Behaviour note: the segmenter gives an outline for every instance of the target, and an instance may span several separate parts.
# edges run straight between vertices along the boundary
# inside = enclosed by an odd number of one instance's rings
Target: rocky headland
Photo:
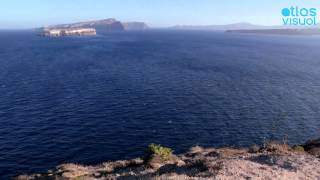
[[[127,22],[123,23],[115,19],[111,18],[109,19],[81,22],[68,24],[64,24],[49,26],[41,28],[40,29],[41,34],[45,36],[73,36],[78,35],[83,36],[101,34],[109,32],[125,31],[136,30],[144,30],[148,29],[148,27],[145,23],[141,22]]]
[[[247,179],[280,179],[284,180],[307,179],[320,179],[320,139],[316,139],[301,145],[290,146],[286,144],[271,142],[265,143],[260,146],[253,146],[249,148],[234,149],[232,148],[205,148],[197,146],[192,148],[186,154],[175,155],[171,149],[159,145],[151,144],[147,149],[144,157],[130,160],[122,160],[111,162],[107,162],[94,166],[87,166],[75,164],[63,164],[58,166],[54,169],[42,174],[24,175],[19,176],[15,179],[21,180],[42,179],[58,179],[56,180],[78,179],[91,180],[96,179],[100,180],[111,179],[206,179],[229,180],[238,179],[236,180]]]

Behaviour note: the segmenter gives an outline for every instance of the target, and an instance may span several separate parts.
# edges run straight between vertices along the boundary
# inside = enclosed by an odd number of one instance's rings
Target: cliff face
[[[65,33],[62,31],[69,31],[85,29],[91,29],[89,35],[101,34],[109,32],[121,31],[140,30],[145,30],[150,28],[143,22],[125,22],[123,23],[114,19],[110,18],[110,19],[99,20],[93,21],[82,22],[67,24],[63,24],[50,26],[38,29],[36,30],[40,30],[45,35],[53,36],[70,35],[79,35],[78,33]],[[80,33],[80,35],[86,35],[88,34],[86,33]],[[93,34],[93,28],[95,32]]]
[[[125,22],[121,24],[123,25],[125,30],[145,30],[150,28],[143,22]]]
[[[97,33],[101,33],[115,31],[123,31],[125,30],[122,24],[118,21],[114,19],[105,19],[103,20],[91,21],[68,24],[64,24],[51,26],[49,26],[44,29],[50,29],[48,30],[57,29],[73,29],[78,28],[76,29],[83,28],[93,28],[95,29]]]
[[[61,29],[45,29],[43,33],[44,33],[45,36],[92,36],[96,35],[96,29],[92,28],[63,28]]]

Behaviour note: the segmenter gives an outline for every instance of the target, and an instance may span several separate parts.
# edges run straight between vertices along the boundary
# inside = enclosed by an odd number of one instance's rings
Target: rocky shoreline
[[[90,180],[97,179],[101,180],[108,179],[216,179],[220,180],[237,179],[286,179],[290,180],[299,179],[320,179],[320,139],[309,141],[302,145],[291,146],[284,144],[273,142],[269,142],[260,146],[253,146],[249,148],[236,149],[230,148],[205,148],[197,146],[190,149],[186,154],[174,155],[171,149],[157,145],[150,145],[147,150],[145,157],[136,159],[107,162],[94,166],[86,166],[74,164],[64,164],[57,166],[55,170],[50,170],[46,173],[29,175],[21,175],[15,178],[19,180],[44,179],[55,179],[59,180],[78,179]]]

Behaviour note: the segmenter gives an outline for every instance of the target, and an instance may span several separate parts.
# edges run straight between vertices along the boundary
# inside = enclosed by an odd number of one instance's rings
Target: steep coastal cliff
[[[124,27],[122,26],[121,22],[111,18],[109,19],[100,20],[92,21],[80,22],[76,23],[66,24],[55,25],[46,27],[46,28],[51,29],[64,29],[81,28],[92,28],[96,29],[97,32],[102,31],[102,32],[115,31],[124,31]]]
[[[43,34],[45,36],[78,36],[92,36],[96,35],[96,29],[92,28],[64,28],[62,29],[44,29]]]
[[[46,36],[68,36],[81,35],[86,36],[90,35],[90,36],[102,33],[117,31],[124,31],[124,28],[120,21],[118,21],[114,19],[105,19],[103,20],[91,21],[75,23],[55,25],[46,27],[40,29],[41,33],[42,34]]]
[[[101,34],[109,32],[122,31],[139,30],[143,30],[148,29],[148,26],[143,22],[127,22],[123,23],[114,19],[111,18],[109,19],[83,22],[67,24],[63,24],[50,26],[46,27],[40,29],[41,34],[42,34],[46,36],[63,36],[84,35],[92,35]]]

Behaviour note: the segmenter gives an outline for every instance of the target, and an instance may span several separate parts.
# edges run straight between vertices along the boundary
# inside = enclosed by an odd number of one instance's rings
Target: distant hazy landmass
[[[320,26],[311,27],[299,26],[289,26],[281,25],[271,26],[257,25],[249,23],[243,22],[241,23],[237,23],[222,25],[182,25],[170,27],[170,29],[192,30],[206,30],[211,31],[209,30],[217,31],[221,31],[240,30],[265,30],[284,29],[288,29],[290,30],[295,29],[299,30],[312,29],[320,28]]]
[[[266,29],[246,30],[229,30],[226,32],[244,33],[250,33],[267,34],[276,34],[293,35],[320,35],[320,29],[316,28],[312,28],[314,29]]]
[[[269,34],[273,34],[294,35],[320,35],[320,27],[318,26],[314,27],[294,26],[268,26],[256,25],[248,23],[233,23],[235,24],[219,25],[212,25],[196,26],[186,25],[170,27],[171,29],[188,30],[196,30],[217,31],[235,32],[239,33],[252,33]]]
[[[172,29],[193,30],[217,30],[224,31],[229,30],[246,29],[269,29],[270,27],[268,26],[256,25],[248,23],[233,23],[235,24],[219,25],[201,25],[197,26],[191,25],[182,25],[170,27]]]
[[[149,27],[146,23],[142,22],[126,22],[122,23],[122,24],[125,30],[144,30],[149,29]]]

